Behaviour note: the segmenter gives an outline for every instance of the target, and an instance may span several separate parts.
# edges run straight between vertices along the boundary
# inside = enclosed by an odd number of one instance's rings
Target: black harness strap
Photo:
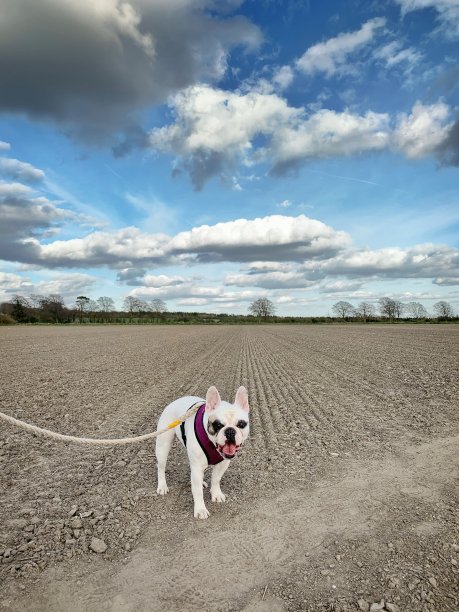
[[[182,441],[185,447],[186,447],[187,437],[186,439],[185,428],[185,422],[182,422],[180,425],[181,434],[182,438]]]

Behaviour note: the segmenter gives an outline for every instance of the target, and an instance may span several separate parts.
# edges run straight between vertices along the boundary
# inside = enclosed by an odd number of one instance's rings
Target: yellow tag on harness
[[[181,423],[180,419],[177,419],[168,425],[168,429],[171,429],[175,427]]]

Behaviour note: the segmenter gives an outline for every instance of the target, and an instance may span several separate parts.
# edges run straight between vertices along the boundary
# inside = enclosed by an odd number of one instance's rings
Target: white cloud
[[[402,151],[409,158],[420,158],[432,153],[445,141],[451,127],[452,123],[446,123],[449,117],[450,113],[449,107],[443,102],[439,102],[433,105],[425,106],[418,102],[413,107],[411,114],[401,114],[398,119],[397,125],[392,137],[395,147]]]
[[[272,78],[273,85],[282,91],[286,89],[290,86],[293,81],[294,77],[294,72],[292,68],[288,65],[284,65],[276,70]]]
[[[320,272],[325,275],[345,275],[349,277],[370,278],[432,278],[450,271],[454,274],[457,270],[459,263],[459,250],[452,247],[430,244],[420,244],[407,249],[392,247],[375,250],[365,249],[344,251],[325,261],[317,262],[306,262],[299,268],[306,272],[310,271],[315,273]]]
[[[322,293],[341,293],[358,291],[362,286],[362,281],[336,280],[335,281],[323,282],[319,285],[319,291]]]
[[[237,163],[248,165],[264,162],[271,163],[271,175],[281,175],[309,160],[351,155],[393,148],[412,158],[433,154],[440,155],[437,149],[447,138],[452,126],[448,123],[449,107],[441,101],[428,106],[416,102],[410,114],[402,114],[395,118],[386,113],[367,112],[359,114],[346,110],[341,112],[327,109],[320,109],[308,113],[304,107],[295,108],[275,94],[227,92],[206,86],[196,86],[181,93],[170,100],[176,120],[170,125],[151,131],[150,144],[156,150],[173,153],[177,157],[176,164],[181,165],[188,171],[196,188],[200,189],[213,176],[221,176],[228,184],[235,184],[227,177]],[[259,144],[257,140],[261,135],[264,144]]]
[[[34,286],[34,293],[42,294],[46,295],[51,294],[58,294],[68,299],[74,299],[79,295],[92,291],[100,280],[95,277],[86,274],[78,273],[67,273],[65,274],[56,276],[47,280],[37,282]]]
[[[0,139],[0,150],[9,150],[10,148],[10,144],[4,141],[1,141]]]
[[[159,298],[166,300],[181,300],[182,303],[192,303],[197,304],[198,299],[201,304],[206,303],[226,303],[236,301],[249,301],[258,297],[258,292],[249,290],[233,292],[227,291],[222,287],[197,285],[191,281],[178,285],[171,285],[159,287],[148,287],[144,286],[133,289],[130,293],[130,295],[144,299]]]
[[[435,278],[433,282],[438,285],[441,286],[452,286],[459,285],[459,276],[455,276],[457,277],[441,277]]]
[[[45,177],[45,173],[41,170],[28,163],[11,158],[0,158],[0,173],[1,173],[14,180],[35,182],[43,180]]]
[[[209,300],[205,298],[184,298],[177,301],[177,304],[183,306],[202,306],[208,304],[209,304]]]
[[[201,188],[207,179],[214,175],[223,173],[241,159],[248,158],[252,149],[252,139],[259,134],[272,135],[279,125],[288,123],[300,115],[302,111],[289,106],[285,100],[273,94],[263,94],[252,92],[245,94],[225,91],[202,85],[189,88],[173,97],[171,104],[177,121],[171,125],[155,129],[150,134],[151,147],[162,152],[171,152],[181,157],[185,166],[189,173],[196,188]]]
[[[233,285],[241,287],[259,287],[269,289],[304,289],[315,284],[315,282],[307,278],[307,275],[303,272],[299,272],[294,269],[287,271],[276,271],[247,274],[228,274],[225,279],[225,284],[229,286]]]
[[[242,262],[276,258],[280,261],[301,261],[307,258],[319,258],[338,252],[349,244],[350,238],[345,232],[337,231],[321,222],[302,215],[295,217],[274,215],[252,220],[240,219],[210,226],[204,225],[171,237],[164,234],[149,234],[132,227],[125,228],[112,232],[93,232],[85,237],[68,240],[58,240],[48,244],[40,245],[37,240],[34,245],[38,252],[36,260],[51,266],[92,266],[103,265],[128,268],[128,279],[132,278],[129,269],[135,266],[159,265],[163,264],[231,261]]]
[[[3,296],[4,300],[7,293],[12,294],[16,293],[20,293],[24,291],[28,291],[33,286],[30,280],[19,275],[12,273],[6,273],[0,271],[0,296]]]
[[[20,183],[0,183],[0,216],[1,220],[0,229],[0,259],[33,263],[37,262],[39,247],[39,238],[45,236],[54,231],[64,222],[75,218],[74,213],[60,208],[56,203],[42,196],[37,196],[31,188]]]
[[[389,68],[403,64],[407,67],[408,71],[414,67],[423,57],[422,53],[411,47],[403,48],[402,42],[395,40],[384,45],[374,52],[374,57],[384,61],[385,65]]]
[[[230,261],[247,261],[261,259],[260,255],[269,255],[276,256],[280,259],[301,259],[305,257],[319,257],[323,254],[341,249],[349,243],[349,236],[343,232],[338,232],[321,222],[302,215],[295,217],[274,215],[253,220],[239,219],[234,221],[219,223],[213,226],[205,225],[187,232],[181,232],[171,240],[168,249],[174,253],[195,253],[202,256],[204,260],[208,257]]]
[[[376,18],[365,22],[359,30],[352,32],[340,34],[336,37],[310,47],[296,63],[297,69],[308,75],[313,75],[316,73],[323,73],[328,77],[348,71],[350,67],[347,62],[350,55],[361,49],[366,45],[371,43],[376,33],[380,28],[384,27],[386,22],[384,18]]]
[[[387,147],[389,141],[390,121],[389,115],[382,113],[376,113],[369,111],[363,116],[346,111],[340,112],[324,109],[318,111],[295,125],[280,125],[273,135],[271,146],[271,151],[274,162],[272,174],[281,174],[286,170],[304,160],[356,154],[366,151],[381,150]]]
[[[333,293],[359,290],[363,282],[385,279],[417,278],[422,279],[432,279],[436,285],[451,285],[456,284],[459,261],[459,249],[431,244],[422,244],[405,249],[393,247],[376,250],[351,248],[342,250],[335,255],[313,260],[307,259],[302,263],[284,262],[280,264],[273,262],[255,262],[239,273],[228,274],[225,279],[225,284],[243,287],[259,287],[269,289],[280,289],[284,288],[297,289],[317,288],[322,292]]]
[[[7,301],[11,299],[12,295],[17,294],[27,297],[34,294],[46,296],[52,294],[62,295],[67,302],[75,299],[77,295],[83,294],[91,291],[95,286],[99,279],[91,275],[79,273],[71,273],[59,274],[55,273],[47,274],[48,278],[44,280],[34,281],[28,277],[13,273],[8,273],[0,272],[0,300]]]
[[[442,25],[442,31],[451,38],[459,36],[459,0],[395,0],[396,3],[400,5],[402,13],[404,16],[408,13],[429,8],[436,10],[439,19]]]
[[[143,285],[147,287],[152,287],[154,288],[180,285],[185,283],[189,280],[185,277],[176,275],[174,276],[163,275],[145,275],[143,281]]]

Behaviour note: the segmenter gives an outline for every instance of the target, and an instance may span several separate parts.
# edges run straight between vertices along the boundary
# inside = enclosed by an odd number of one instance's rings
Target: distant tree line
[[[167,307],[164,301],[157,298],[147,301],[128,296],[123,300],[123,311],[116,311],[114,299],[107,296],[101,296],[95,300],[83,295],[78,296],[72,306],[66,306],[62,295],[54,294],[46,296],[34,294],[28,296],[14,295],[10,301],[0,304],[0,313],[10,318],[12,322],[23,323],[104,323],[115,322],[119,323],[132,322],[134,318],[151,315],[154,319],[160,317],[167,312]]]
[[[386,319],[392,322],[404,318],[420,321],[432,318],[422,304],[415,301],[404,303],[398,300],[387,297],[383,297],[378,300],[377,306],[369,302],[362,301],[357,307],[346,301],[339,301],[333,305],[332,310],[335,317],[344,320],[356,319],[366,321],[378,319]],[[455,317],[452,306],[447,301],[439,301],[433,305],[433,310],[437,319],[442,320],[449,320]]]
[[[433,305],[434,316],[429,315],[424,306],[418,302],[403,303],[388,297],[381,298],[376,305],[363,300],[357,307],[346,301],[339,301],[332,306],[333,317],[321,317],[277,316],[275,304],[266,297],[260,297],[249,304],[248,315],[238,315],[229,313],[169,312],[166,303],[158,298],[143,300],[133,296],[126,296],[123,301],[122,310],[116,310],[114,300],[106,296],[93,299],[83,295],[78,296],[72,306],[66,306],[62,295],[54,294],[45,296],[33,294],[26,297],[15,294],[10,301],[0,304],[0,324],[16,323],[105,324],[208,324],[231,323],[324,323],[336,321],[359,322],[394,322],[399,320],[424,321],[459,321],[450,304],[445,301],[440,301]]]

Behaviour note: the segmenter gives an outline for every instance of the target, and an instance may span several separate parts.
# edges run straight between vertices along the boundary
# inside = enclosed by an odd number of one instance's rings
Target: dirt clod
[[[103,553],[107,550],[107,546],[105,542],[99,538],[93,537],[91,540],[90,545],[90,549],[96,553],[100,553],[99,554]],[[76,541],[72,541],[73,544]]]

